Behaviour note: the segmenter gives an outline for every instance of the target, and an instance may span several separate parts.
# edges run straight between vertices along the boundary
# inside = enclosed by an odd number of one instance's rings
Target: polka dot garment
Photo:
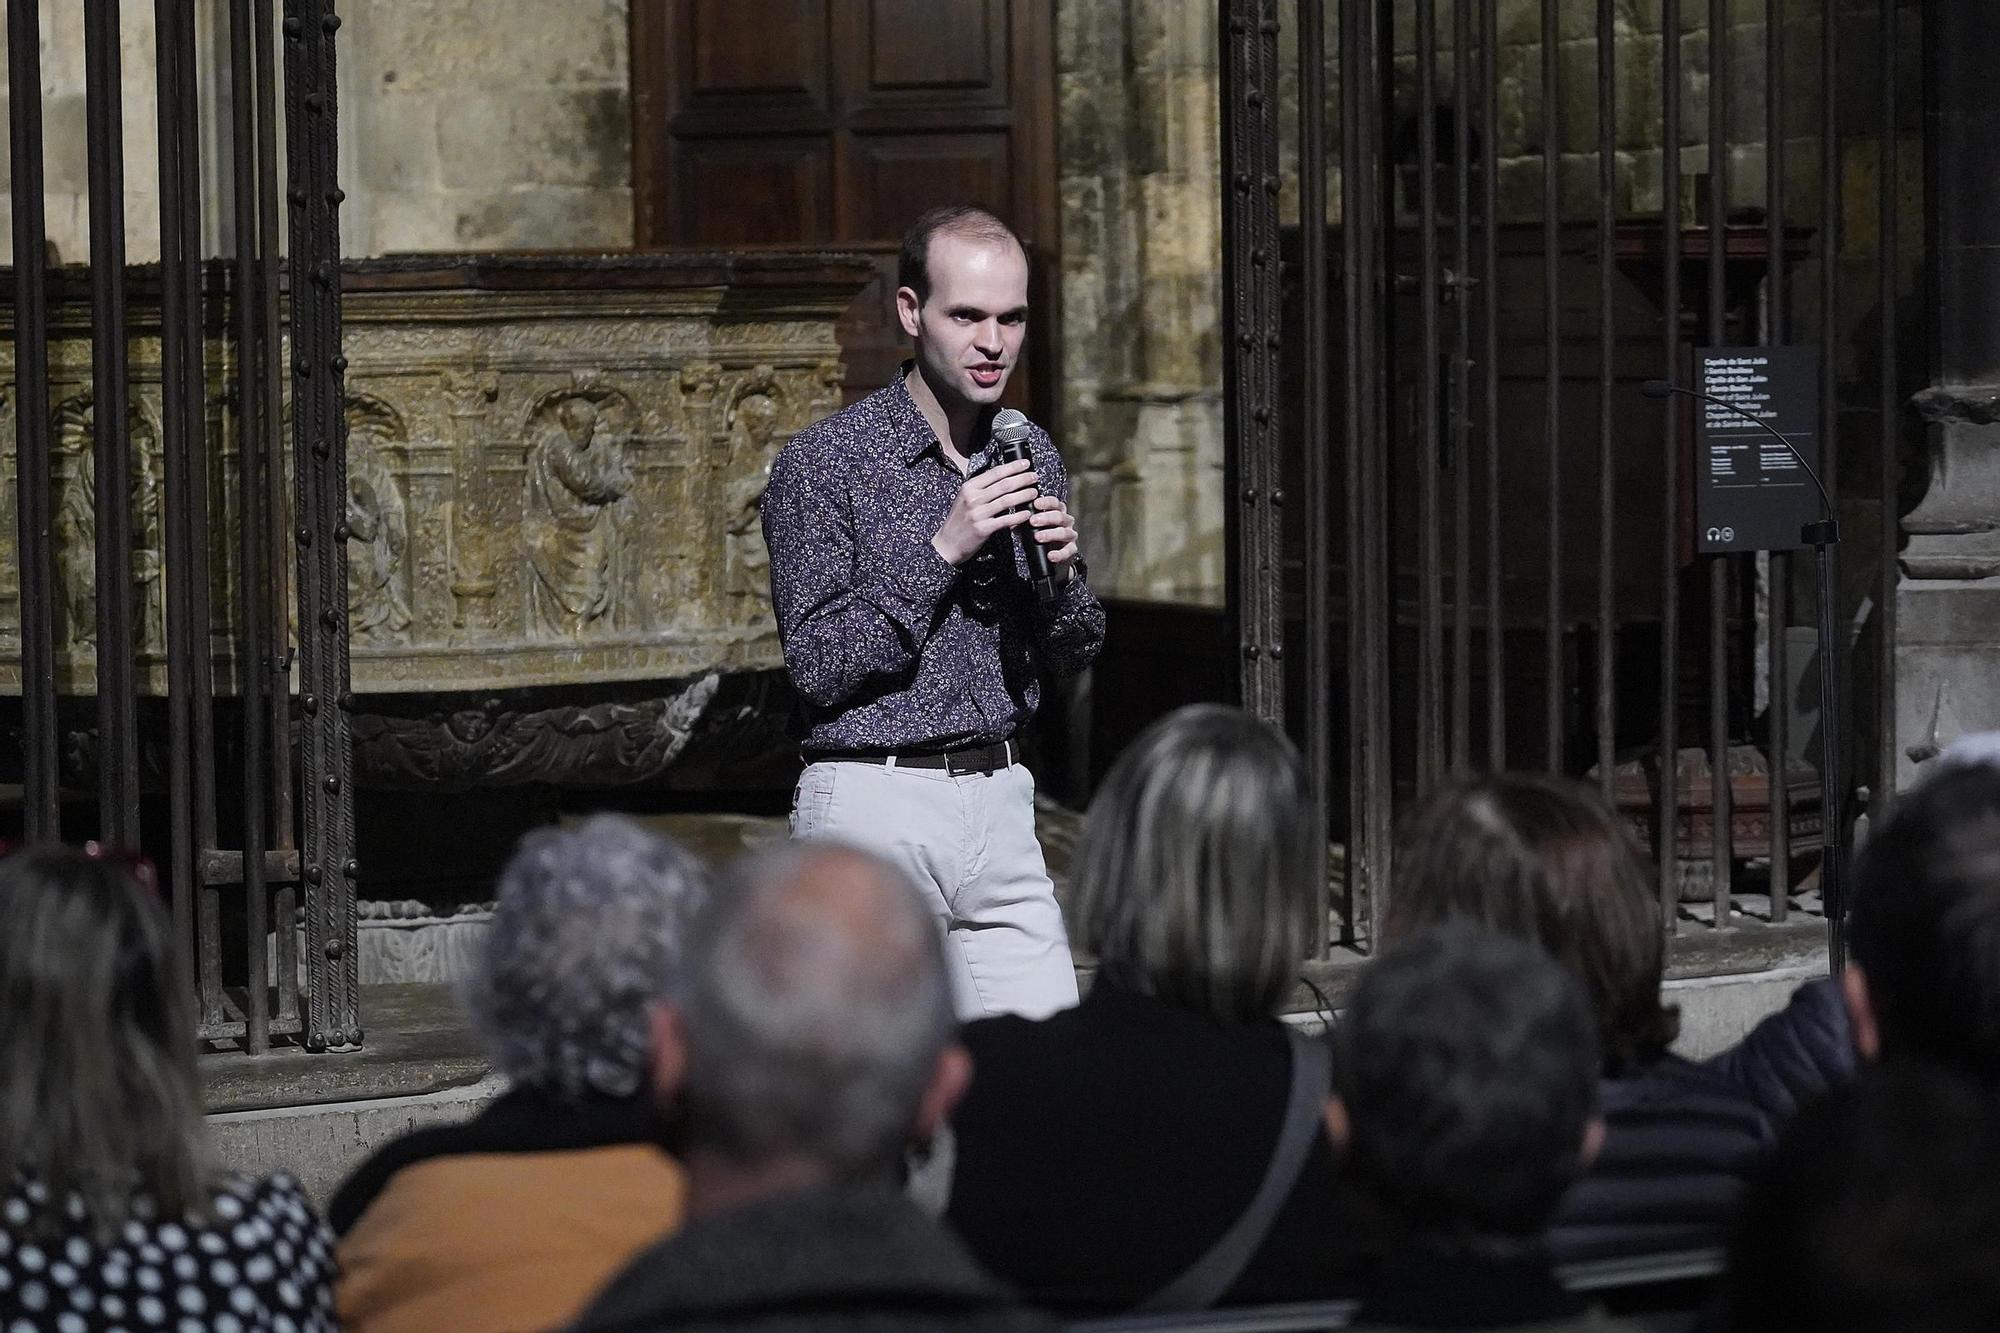
[[[0,1201],[0,1333],[329,1333],[336,1327],[331,1311],[333,1237],[295,1180],[281,1173],[260,1181],[233,1177],[220,1187],[209,1218],[160,1220],[146,1198],[138,1200],[132,1218],[106,1243],[100,1243],[76,1199],[58,1207],[39,1183],[30,1181]]]

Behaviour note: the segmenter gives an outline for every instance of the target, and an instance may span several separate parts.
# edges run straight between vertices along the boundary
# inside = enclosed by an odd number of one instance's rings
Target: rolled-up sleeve
[[[793,439],[779,455],[762,505],[761,524],[769,554],[773,605],[785,659],[799,694],[815,706],[833,708],[855,693],[871,677],[904,673],[916,663],[940,605],[959,573],[926,543],[906,561],[888,561],[858,542],[843,470],[833,466],[821,442],[809,431]]]

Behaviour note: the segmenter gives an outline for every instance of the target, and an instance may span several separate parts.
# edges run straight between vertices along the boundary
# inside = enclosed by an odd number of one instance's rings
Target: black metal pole
[[[137,847],[140,833],[130,497],[133,493],[128,376],[122,101],[119,0],[96,0],[84,7],[92,310],[94,508],[97,518],[95,570],[99,747],[100,838],[109,843]]]
[[[1332,612],[1329,542],[1331,494],[1328,457],[1331,444],[1329,377],[1330,371],[1325,138],[1325,33],[1323,0],[1298,0],[1299,52],[1299,123],[1302,308],[1306,373],[1301,430],[1304,496],[1304,688],[1303,751],[1315,810],[1324,821],[1329,809],[1332,686],[1329,625]],[[1324,955],[1331,913],[1326,866],[1326,838],[1315,842],[1313,957]]]
[[[8,7],[11,163],[13,206],[16,496],[23,737],[24,831],[31,842],[61,838],[55,709],[51,484],[44,168],[38,0],[10,0]]]
[[[264,735],[268,704],[267,635],[269,530],[264,506],[267,460],[261,415],[261,304],[259,298],[257,139],[261,128],[257,123],[252,10],[259,0],[233,0],[230,15],[234,285],[232,309],[235,340],[235,431],[237,447],[238,562],[236,671],[241,708],[242,872],[246,927],[245,1049],[256,1055],[269,1048],[269,1007],[267,961],[268,903],[265,867],[268,746]]]

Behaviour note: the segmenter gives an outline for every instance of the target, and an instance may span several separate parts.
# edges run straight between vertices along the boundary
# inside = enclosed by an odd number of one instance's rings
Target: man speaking
[[[1034,778],[1020,762],[1018,737],[1039,704],[1038,672],[1067,677],[1091,662],[1103,641],[1104,613],[1085,583],[1062,460],[1046,434],[1033,426],[992,429],[996,406],[1022,350],[1028,315],[1028,264],[1022,245],[997,216],[962,205],[926,212],[902,240],[896,306],[915,355],[887,387],[796,435],[777,458],[762,508],[775,610],[787,664],[805,708],[805,769],[794,796],[792,834],[847,840],[903,865],[925,890],[946,937],[955,1007],[962,1019],[1009,1012],[1040,1018],[1078,999],[1067,937],[1034,828]],[[1025,432],[1026,458],[998,461]]]

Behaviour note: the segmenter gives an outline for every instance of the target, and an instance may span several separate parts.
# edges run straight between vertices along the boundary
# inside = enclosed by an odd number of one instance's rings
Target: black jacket
[[[639,1333],[643,1330],[758,1330],[762,1333],[808,1333],[811,1329],[900,1333],[905,1330],[977,1333],[1054,1333],[1056,1325],[1024,1307],[975,1265],[951,1237],[900,1195],[886,1189],[823,1188],[806,1191],[690,1220],[681,1232],[643,1253],[602,1292],[573,1327],[579,1333]]]
[[[1039,1305],[1080,1314],[1129,1310],[1193,1264],[1241,1214],[1263,1178],[1278,1134],[1289,1087],[1291,1055],[1284,1029],[1275,1019],[1248,1025],[1222,1023],[1099,980],[1080,1006],[1038,1022],[1007,1016],[972,1023],[964,1034],[974,1060],[973,1085],[954,1119],[957,1158],[948,1219],[982,1263]],[[1346,1237],[1332,1148],[1320,1134],[1269,1234],[1222,1302],[1228,1304],[1319,1299],[1341,1292]]]
[[[1770,1119],[1741,1088],[1714,1071],[1670,1054],[1600,1084],[1601,1107],[1606,1123],[1606,1140],[1596,1161],[1567,1197],[1550,1235],[1554,1258],[1562,1262],[1723,1245],[1745,1182],[1776,1138]]]
[[[1781,1126],[1800,1108],[1853,1076],[1856,1063],[1849,1020],[1837,980],[1826,976],[1799,987],[1786,1007],[1762,1020],[1741,1043],[1709,1060],[1709,1067],[1741,1088]]]

